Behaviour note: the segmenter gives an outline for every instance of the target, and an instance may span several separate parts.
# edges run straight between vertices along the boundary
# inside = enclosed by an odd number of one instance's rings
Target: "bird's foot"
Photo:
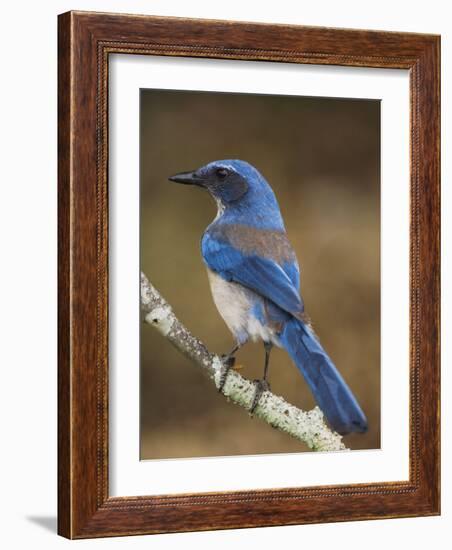
[[[226,382],[227,376],[231,368],[233,368],[235,364],[235,357],[231,355],[222,355],[221,358],[222,364],[220,378],[218,387],[218,391],[221,393],[223,389]]]
[[[270,391],[270,386],[266,379],[258,379],[254,380],[255,388],[255,392],[252,404],[249,410],[250,414],[253,414],[257,406],[262,395],[266,391]]]

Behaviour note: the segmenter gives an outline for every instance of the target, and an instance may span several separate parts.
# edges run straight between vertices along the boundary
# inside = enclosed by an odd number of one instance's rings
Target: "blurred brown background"
[[[201,235],[216,213],[215,203],[202,189],[167,182],[168,175],[196,168],[215,159],[240,158],[256,166],[271,184],[278,198],[290,240],[296,251],[301,268],[301,288],[306,307],[323,345],[355,393],[369,421],[369,433],[346,436],[345,443],[353,449],[380,448],[380,105],[379,101],[174,91],[141,90],[141,268],[172,305],[177,316],[214,352],[225,353],[234,342],[213,303],[199,247]],[[143,323],[141,329],[141,459],[306,451],[307,447],[246,414],[244,410],[228,403],[199,371],[152,328]],[[270,378],[272,390],[297,406],[310,410],[315,403],[301,375],[284,351],[275,348],[271,357]],[[237,362],[244,365],[243,375],[251,379],[262,377],[264,353],[262,344],[249,344],[237,354]]]

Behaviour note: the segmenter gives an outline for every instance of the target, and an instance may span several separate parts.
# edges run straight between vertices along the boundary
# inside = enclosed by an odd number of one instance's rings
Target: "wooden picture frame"
[[[432,35],[292,26],[81,12],[69,12],[59,16],[58,109],[58,206],[59,212],[58,275],[59,297],[58,336],[58,531],[63,537],[78,538],[235,528],[432,515],[440,512],[439,368],[440,186],[439,105],[440,79],[440,37]],[[108,489],[108,93],[109,55],[115,53],[196,57],[384,68],[409,69],[411,118],[410,181],[410,429],[409,481],[278,489],[138,497],[110,497]]]

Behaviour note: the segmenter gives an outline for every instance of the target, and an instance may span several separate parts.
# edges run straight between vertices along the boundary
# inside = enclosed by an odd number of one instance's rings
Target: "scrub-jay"
[[[194,171],[180,173],[170,177],[171,181],[199,186],[208,190],[216,202],[218,210],[216,217],[203,234],[201,242],[202,256],[206,265],[213,298],[219,312],[236,340],[236,345],[224,358],[225,369],[221,384],[225,381],[228,369],[233,365],[235,352],[249,340],[263,339],[265,350],[264,380],[256,381],[256,391],[251,411],[255,408],[263,391],[270,389],[267,380],[270,352],[273,345],[285,348],[304,377],[320,407],[334,430],[342,434],[367,431],[367,420],[356,399],[320,343],[312,328],[299,292],[300,276],[297,258],[288,240],[277,200],[270,186],[258,170],[248,163],[240,160],[223,160],[212,162]]]

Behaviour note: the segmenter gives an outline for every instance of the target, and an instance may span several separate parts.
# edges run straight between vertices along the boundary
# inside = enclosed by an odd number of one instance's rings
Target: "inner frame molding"
[[[276,25],[81,12],[69,12],[59,16],[58,107],[58,207],[59,211],[58,268],[59,303],[58,342],[58,533],[73,538],[265,526],[439,514],[439,444],[439,357],[440,299],[439,220],[440,197],[439,96],[439,61],[440,37],[431,35]],[[409,481],[380,483],[141,497],[108,497],[108,60],[112,53],[216,58],[364,67],[410,69],[410,85],[410,469]]]

